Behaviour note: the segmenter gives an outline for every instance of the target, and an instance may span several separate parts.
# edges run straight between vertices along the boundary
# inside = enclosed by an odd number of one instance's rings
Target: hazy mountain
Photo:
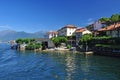
[[[5,31],[0,31],[0,41],[5,41],[14,40],[18,38],[43,38],[46,32],[41,31],[33,33],[28,33],[23,31],[19,32],[18,32],[11,30],[3,30]]]

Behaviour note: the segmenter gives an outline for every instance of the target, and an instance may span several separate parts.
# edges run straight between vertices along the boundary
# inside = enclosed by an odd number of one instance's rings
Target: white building
[[[76,27],[72,25],[66,25],[66,26],[58,30],[58,36],[72,36],[75,31],[76,31],[77,27]]]
[[[106,26],[105,24],[98,20],[96,20],[93,24],[93,26],[94,30],[98,30]]]
[[[46,37],[46,38],[50,38],[48,39],[55,37],[59,36],[58,35],[58,32],[54,31],[49,31],[51,32],[47,32]]]
[[[97,20],[96,21],[89,25],[88,24],[88,28],[87,26],[88,30],[92,31],[96,31],[106,26],[106,24],[101,22],[102,21]]]
[[[76,36],[76,45],[78,45],[79,41],[79,40],[82,36],[83,35],[87,34],[91,34],[93,33],[85,28],[79,28],[81,29],[77,29],[75,32]]]

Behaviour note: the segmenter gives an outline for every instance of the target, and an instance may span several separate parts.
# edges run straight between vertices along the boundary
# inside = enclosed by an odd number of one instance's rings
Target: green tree
[[[22,44],[23,43],[23,39],[20,38],[16,40],[16,43]]]
[[[27,45],[26,48],[28,50],[33,50],[41,48],[43,46],[39,43],[31,43]]]
[[[114,14],[109,18],[103,17],[99,19],[100,21],[106,23],[106,25],[109,25],[114,23],[115,24],[120,21],[120,15],[118,14]]]
[[[67,42],[67,38],[65,37],[59,37],[60,44],[61,43],[66,43]]]
[[[120,15],[118,14],[113,14],[110,19],[112,23],[116,23],[115,24],[120,21]]]
[[[52,40],[56,47],[58,47],[60,44],[59,38],[57,37],[53,38],[52,39]]]
[[[30,39],[26,38],[24,40],[23,38],[23,42],[27,44],[30,43]]]
[[[20,43],[21,44],[26,43],[27,44],[35,41],[33,40],[35,39],[27,38],[20,38],[16,40],[16,43]]]
[[[103,17],[99,19],[99,20],[107,25],[110,25],[111,23],[111,19],[109,18]]]
[[[79,42],[83,45],[85,46],[85,50],[88,51],[88,49],[89,43],[92,38],[92,35],[90,34],[86,34],[81,37]]]
[[[52,40],[56,47],[60,46],[61,43],[66,43],[67,42],[67,38],[65,37],[56,37],[52,38]]]
[[[120,20],[120,13],[119,15],[119,22]]]
[[[86,34],[84,35],[80,38],[81,43],[82,42],[83,43],[88,41],[92,39],[92,35],[90,34]]]
[[[110,19],[111,19],[111,22],[114,23],[114,29],[117,23],[118,22],[120,21],[120,17],[119,19],[120,15],[116,14],[113,14]],[[115,34],[117,34],[115,31],[116,31],[115,28],[114,30]],[[118,30],[117,30],[118,32],[120,31]],[[118,35],[117,35],[118,37],[120,36]]]

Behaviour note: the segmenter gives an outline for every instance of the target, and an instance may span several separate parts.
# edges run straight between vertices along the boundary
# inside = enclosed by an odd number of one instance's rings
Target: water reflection
[[[84,60],[81,60],[81,69],[85,74],[88,73],[89,73],[90,69],[89,70],[90,64],[90,62],[88,60],[88,55],[85,55],[85,56]]]
[[[66,71],[67,73],[66,80],[72,80],[72,76],[75,72],[76,67],[75,60],[75,55],[71,56],[69,53],[66,57],[65,62],[66,60]]]
[[[29,51],[24,51],[22,52],[18,51],[10,50],[8,46],[6,48],[3,44],[1,47],[0,45],[0,80],[120,80],[120,59],[118,58],[105,57],[97,56],[92,56],[94,55],[88,56],[84,56],[80,54],[70,53],[59,53],[47,52],[43,53],[43,52],[36,53]]]

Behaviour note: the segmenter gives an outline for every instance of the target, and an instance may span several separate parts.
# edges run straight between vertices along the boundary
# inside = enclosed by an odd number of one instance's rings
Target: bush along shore
[[[52,38],[51,40],[54,44],[55,46],[51,48],[47,47],[49,46],[47,45],[43,42],[38,41],[34,39],[26,38],[21,38],[16,40],[15,43],[17,43],[13,46],[10,47],[18,50],[22,50],[20,51],[25,50],[40,51],[66,51],[64,52],[68,51],[72,50],[72,51],[77,49],[73,48],[70,48],[72,47],[68,44],[67,43],[67,39],[64,37],[58,37],[56,38]]]
[[[84,51],[94,51],[92,52],[96,55],[102,55],[111,56],[115,56],[120,57],[120,38],[115,38],[107,36],[97,37],[93,37],[90,35],[85,35],[80,39],[79,46],[80,44],[80,49]]]
[[[100,55],[113,56],[120,57],[120,38],[108,38],[104,39],[100,39],[96,41],[98,42],[94,44],[94,46],[95,44],[94,53]]]
[[[67,38],[63,37],[52,38],[51,40],[55,45],[56,46],[52,48],[48,48],[44,49],[43,48],[44,45],[40,42],[39,42],[34,39],[17,39],[16,42],[17,44],[16,49],[21,50],[26,50],[41,51],[70,51],[83,52],[86,54],[95,54],[100,55],[115,56],[120,56],[120,38],[114,38],[107,36],[97,37],[93,37],[90,33],[89,35],[87,34],[85,35],[84,35],[80,38],[79,45],[80,46],[72,47],[68,44],[67,43]]]
[[[42,44],[40,42],[36,42],[35,39],[26,38],[20,39],[22,38],[18,39],[15,41],[17,43],[14,45],[15,49],[20,50],[28,50],[41,51],[42,47]]]

